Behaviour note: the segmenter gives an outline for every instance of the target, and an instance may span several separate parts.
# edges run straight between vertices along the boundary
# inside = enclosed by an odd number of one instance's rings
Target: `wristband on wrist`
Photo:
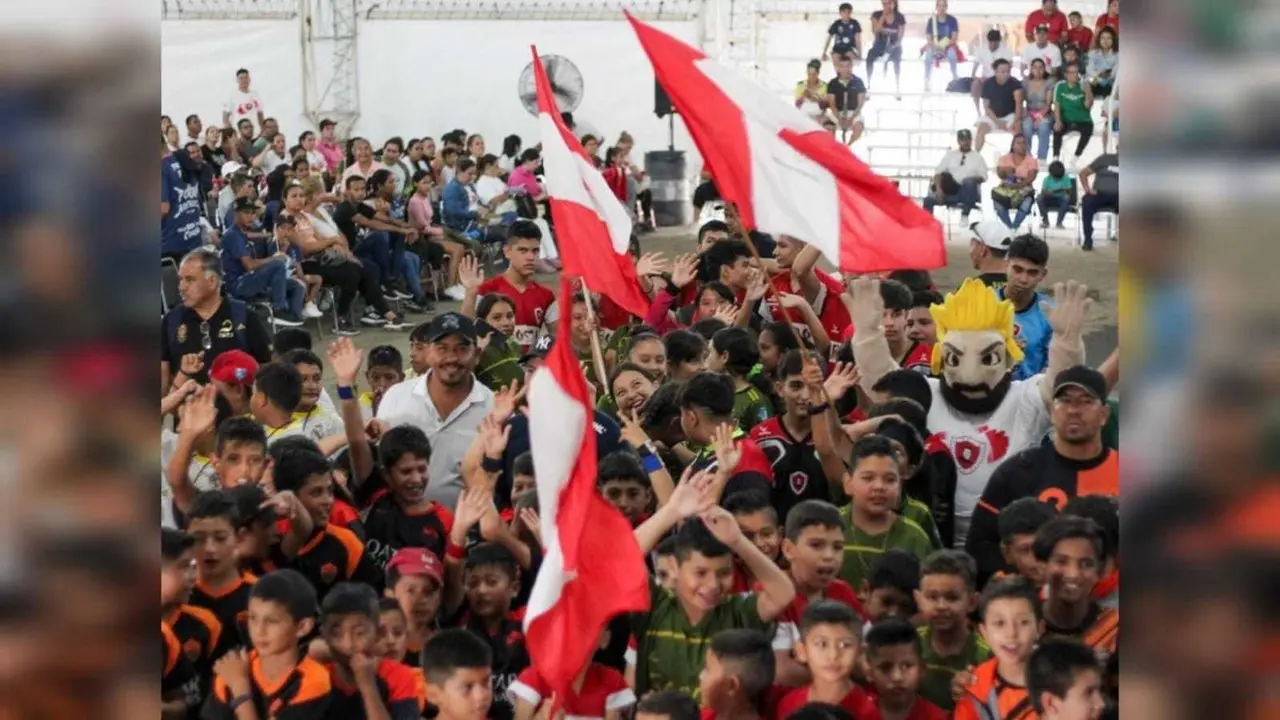
[[[808,404],[808,411],[810,415],[818,415],[823,413],[830,408],[830,403],[825,401],[817,404]]]
[[[641,459],[642,468],[647,475],[661,470],[665,467],[662,461],[656,454],[643,455]]]
[[[352,400],[356,399],[354,391],[351,386],[343,386],[341,385],[337,387],[337,394],[341,400]]]
[[[647,442],[635,448],[635,451],[641,459],[654,455],[654,448],[651,443]]]
[[[481,468],[488,473],[500,473],[503,469],[503,463],[501,458],[494,459],[489,457],[486,454],[481,461]]]
[[[461,560],[465,558],[465,550],[462,546],[455,543],[450,539],[446,547],[445,553],[447,558],[451,558],[457,560]]]
[[[678,298],[681,293],[681,288],[673,283],[669,278],[666,283],[666,289],[669,294],[673,297]]]
[[[247,693],[234,697],[227,705],[228,710],[233,712],[241,705],[252,700],[253,698],[252,693]]]

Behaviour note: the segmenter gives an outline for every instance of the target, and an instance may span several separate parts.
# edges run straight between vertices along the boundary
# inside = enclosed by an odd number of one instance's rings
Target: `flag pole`
[[[765,277],[766,298],[772,295],[778,306],[778,313],[789,329],[799,349],[804,350],[807,346],[788,316],[786,308],[782,304],[780,295],[768,277],[758,250],[752,240],[735,207],[734,212],[739,237],[747,246],[758,268]]]
[[[608,377],[605,371],[605,365],[599,339],[595,310],[593,306],[593,298],[584,278],[579,277],[579,281],[582,286],[583,295],[591,328],[590,337],[593,363],[600,386],[597,391],[602,393],[608,391]],[[568,321],[572,322],[572,312]]]

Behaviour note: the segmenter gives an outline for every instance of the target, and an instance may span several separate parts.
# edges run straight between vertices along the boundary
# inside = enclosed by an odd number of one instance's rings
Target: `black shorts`
[[[442,246],[437,242],[420,237],[419,241],[409,246],[423,261],[426,264],[433,267],[442,267],[446,254]]]

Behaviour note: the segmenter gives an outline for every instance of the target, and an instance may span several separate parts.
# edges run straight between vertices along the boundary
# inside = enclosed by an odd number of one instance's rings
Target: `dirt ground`
[[[1115,348],[1118,341],[1117,292],[1117,246],[1103,240],[1098,242],[1095,252],[1087,253],[1072,245],[1073,231],[1050,231],[1047,241],[1050,245],[1049,275],[1042,289],[1051,290],[1051,283],[1072,280],[1085,283],[1090,289],[1094,302],[1086,322],[1086,355],[1092,365],[1099,363]],[[947,246],[948,266],[933,272],[933,278],[944,292],[956,288],[964,278],[974,274],[968,256],[967,234],[958,225],[952,228],[952,242]],[[640,238],[643,252],[662,252],[669,258],[691,251],[694,238],[689,231],[681,229],[663,229]],[[363,328],[360,334],[353,339],[358,347],[365,349],[384,344],[390,344],[401,349],[407,358],[409,333]],[[320,354],[333,338],[327,331],[325,336],[316,340],[316,349]],[[445,300],[439,303],[436,313],[458,308],[458,303]],[[540,276],[538,280],[549,284],[554,282],[556,276]],[[414,322],[429,319],[429,315],[409,316]],[[326,372],[326,384],[332,384],[332,377]]]

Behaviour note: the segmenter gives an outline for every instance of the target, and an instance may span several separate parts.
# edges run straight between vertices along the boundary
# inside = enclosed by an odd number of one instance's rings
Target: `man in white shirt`
[[[984,80],[995,75],[994,64],[998,59],[1003,59],[1012,63],[1013,57],[1013,52],[1002,40],[1000,29],[991,28],[986,35],[986,44],[979,48],[974,55],[974,63],[970,93],[976,109],[981,113],[980,98]]]
[[[970,212],[980,203],[980,188],[988,178],[989,170],[981,153],[974,151],[972,147],[972,132],[965,128],[957,132],[957,148],[948,151],[938,166],[931,185],[931,194],[922,201],[924,209],[931,212],[935,206],[959,205],[962,210],[961,223],[967,226]]]
[[[247,69],[242,68],[236,71],[237,89],[230,97],[224,107],[222,118],[224,127],[237,127],[240,119],[247,118],[256,122],[256,127],[261,129],[265,118],[262,101],[256,91],[250,90],[250,75]]]
[[[465,486],[461,474],[461,461],[474,440],[477,430],[494,405],[494,393],[476,379],[473,373],[479,357],[476,346],[476,330],[473,320],[458,313],[450,312],[436,316],[427,326],[424,339],[429,346],[428,357],[429,367],[425,375],[396,384],[386,391],[375,415],[383,429],[400,425],[414,425],[426,433],[432,448],[428,469],[429,484],[426,493],[428,498],[453,511]]]
[[[1022,52],[1020,59],[1021,74],[1024,78],[1029,76],[1031,62],[1037,59],[1043,60],[1048,74],[1052,75],[1056,69],[1062,65],[1062,55],[1058,46],[1049,43],[1048,38],[1049,26],[1042,24],[1035,28],[1035,42],[1027,46]]]

